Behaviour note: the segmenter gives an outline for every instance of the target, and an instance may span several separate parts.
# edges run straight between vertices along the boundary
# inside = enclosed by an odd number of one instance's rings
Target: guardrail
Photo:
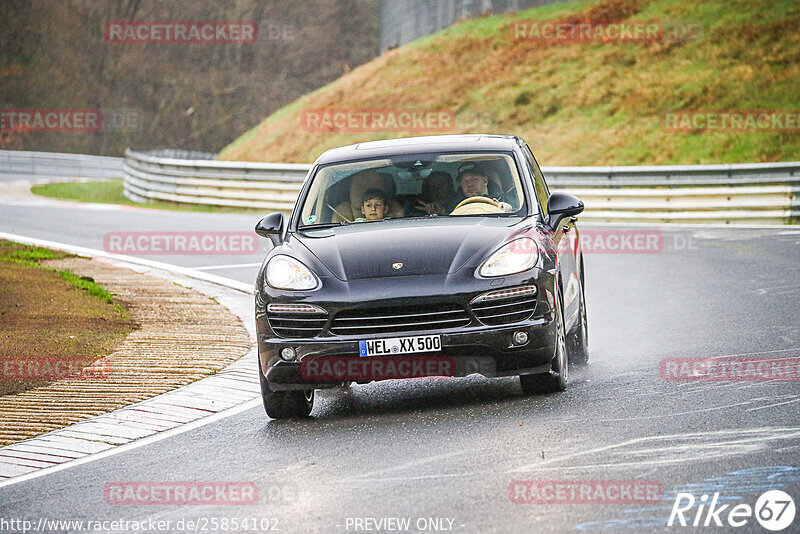
[[[124,170],[126,196],[135,202],[146,202],[153,199],[177,202],[284,211],[291,210],[303,181],[312,166],[307,164],[281,164],[215,161],[206,159],[187,160],[126,150]]]
[[[123,167],[124,159],[119,157],[94,156],[90,155],[45,152],[0,150],[0,174],[31,175],[41,178],[121,178],[123,174]]]
[[[781,224],[796,221],[800,216],[800,162],[779,163],[683,166],[595,167],[546,167],[542,169],[552,189],[567,190],[581,198],[587,207],[582,220],[592,222],[673,222]],[[292,210],[299,189],[311,166],[307,164],[285,164],[215,161],[207,159],[183,159],[127,150],[124,167],[125,195],[138,203],[156,199],[177,202],[284,211]]]

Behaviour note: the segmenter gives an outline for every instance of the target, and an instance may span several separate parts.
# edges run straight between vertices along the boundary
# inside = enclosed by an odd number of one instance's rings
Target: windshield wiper
[[[306,230],[323,229],[342,226],[350,224],[348,221],[344,221],[338,222],[324,223],[318,224],[304,225],[300,225],[298,229],[301,230]]]

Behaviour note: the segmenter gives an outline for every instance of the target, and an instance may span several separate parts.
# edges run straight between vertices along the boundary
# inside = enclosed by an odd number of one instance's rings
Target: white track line
[[[207,266],[197,267],[193,269],[200,271],[204,271],[220,269],[242,268],[249,267],[256,267],[261,265],[261,263],[245,263],[241,264],[227,264]]]
[[[675,223],[637,222],[627,222],[623,221],[617,222],[592,222],[594,221],[581,222],[579,215],[578,220],[580,227],[595,226],[628,227],[628,226],[639,227],[647,227],[667,229],[685,229],[689,228],[718,230],[723,229],[741,230],[748,229],[780,229],[789,230],[798,228],[797,224],[774,225],[766,224],[761,225],[755,224],[729,224]]]
[[[195,269],[182,267],[161,262],[126,255],[111,253],[99,250],[40,239],[8,233],[0,232],[0,239],[5,239],[35,246],[45,247],[94,258],[105,258],[127,263],[139,265],[200,280],[247,293],[252,294],[254,289],[254,285],[215,275],[199,272]]]
[[[151,444],[206,425],[246,411],[257,406],[261,403],[261,398],[256,398],[229,409],[180,426],[172,429],[163,431],[151,436],[145,437],[126,444],[120,445],[104,451],[42,469],[26,474],[17,476],[0,482],[0,488],[26,481],[105,458]]]

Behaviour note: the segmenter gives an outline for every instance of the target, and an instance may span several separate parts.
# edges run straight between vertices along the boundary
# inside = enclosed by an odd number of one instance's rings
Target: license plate
[[[395,338],[368,340],[359,340],[359,355],[363,357],[372,356],[385,355],[406,354],[428,352],[436,352],[441,351],[441,335],[427,335],[423,336],[414,336]]]

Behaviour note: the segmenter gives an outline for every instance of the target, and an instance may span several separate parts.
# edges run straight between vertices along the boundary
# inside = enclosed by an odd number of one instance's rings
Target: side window
[[[534,179],[534,186],[539,206],[540,212],[545,219],[548,215],[547,206],[547,200],[549,196],[549,192],[542,173],[529,148],[526,143],[524,153],[529,170]]]

